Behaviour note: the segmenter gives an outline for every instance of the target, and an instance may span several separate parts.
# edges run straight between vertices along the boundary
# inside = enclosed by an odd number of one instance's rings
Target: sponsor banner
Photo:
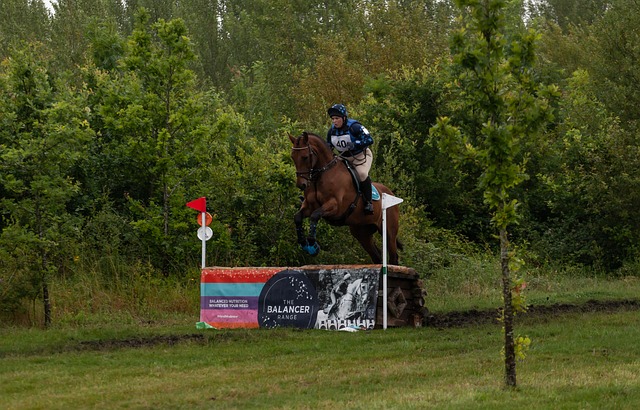
[[[377,298],[380,270],[376,267],[307,269],[295,268],[206,268],[202,270],[201,285],[201,309],[200,320],[216,328],[259,327],[267,328],[282,327],[314,328],[332,330],[338,330],[346,328],[372,329],[375,325]]]
[[[260,327],[268,328],[281,327],[313,328],[315,324],[319,306],[315,288],[311,280],[302,271],[284,270],[277,273],[266,282],[260,294],[258,305],[258,322]]]
[[[236,296],[259,296],[265,283],[201,283],[201,296],[227,296],[231,297]]]
[[[208,324],[216,328],[258,328],[257,310],[241,310],[219,309],[201,309],[200,321]]]
[[[339,330],[347,328],[368,329],[373,329],[375,325],[376,311],[380,274],[380,270],[372,267],[348,268],[338,268],[332,267],[326,269],[322,268],[306,271],[308,276],[317,280],[317,287],[321,308],[318,314],[315,327],[320,329]]]
[[[258,299],[266,281],[282,269],[278,268],[208,268],[201,271],[201,304],[200,321],[217,328],[258,328]]]
[[[202,283],[264,283],[273,276],[273,274],[283,270],[283,268],[207,268],[202,270]]]
[[[258,306],[258,297],[219,296],[201,296],[201,309],[222,309],[241,310],[246,309],[257,310]]]

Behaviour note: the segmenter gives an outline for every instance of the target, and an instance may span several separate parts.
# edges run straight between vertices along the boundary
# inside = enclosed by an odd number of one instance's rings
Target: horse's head
[[[297,137],[289,136],[289,138],[293,144],[291,154],[296,170],[297,179],[296,184],[299,189],[305,190],[312,178],[314,171],[317,167],[317,163],[319,159],[317,151],[313,146],[309,139],[309,135],[307,132],[303,132],[301,136]]]

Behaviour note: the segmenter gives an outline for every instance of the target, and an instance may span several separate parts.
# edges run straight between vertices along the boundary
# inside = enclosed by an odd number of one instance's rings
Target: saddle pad
[[[376,187],[372,184],[372,199],[373,201],[377,201],[380,200],[381,196]]]

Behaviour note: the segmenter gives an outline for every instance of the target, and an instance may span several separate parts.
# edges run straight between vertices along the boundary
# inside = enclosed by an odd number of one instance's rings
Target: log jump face
[[[200,321],[217,328],[268,328],[283,327],[314,328],[331,330],[352,329],[371,329],[382,326],[382,300],[381,265],[310,265],[301,267],[217,267],[203,268],[201,274],[201,302]],[[413,269],[397,266],[388,266],[387,275],[390,286],[387,297],[389,316],[388,320],[389,326],[421,326],[425,315],[423,290],[418,275]]]

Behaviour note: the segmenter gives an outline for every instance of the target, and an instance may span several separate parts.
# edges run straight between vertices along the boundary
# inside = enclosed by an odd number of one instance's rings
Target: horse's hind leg
[[[396,237],[396,234],[387,233],[387,242],[389,258],[389,264],[394,265],[398,265],[399,263],[398,249]]]
[[[387,243],[389,258],[389,263],[393,265],[399,265],[398,248],[398,243],[399,243],[397,238],[399,226],[399,213],[396,209],[392,209],[390,213],[388,209],[387,228]]]
[[[380,249],[375,245],[374,240],[374,234],[376,230],[374,226],[350,226],[350,230],[352,235],[358,240],[361,245],[369,255],[371,259],[374,264],[378,264],[382,263],[382,258]]]

